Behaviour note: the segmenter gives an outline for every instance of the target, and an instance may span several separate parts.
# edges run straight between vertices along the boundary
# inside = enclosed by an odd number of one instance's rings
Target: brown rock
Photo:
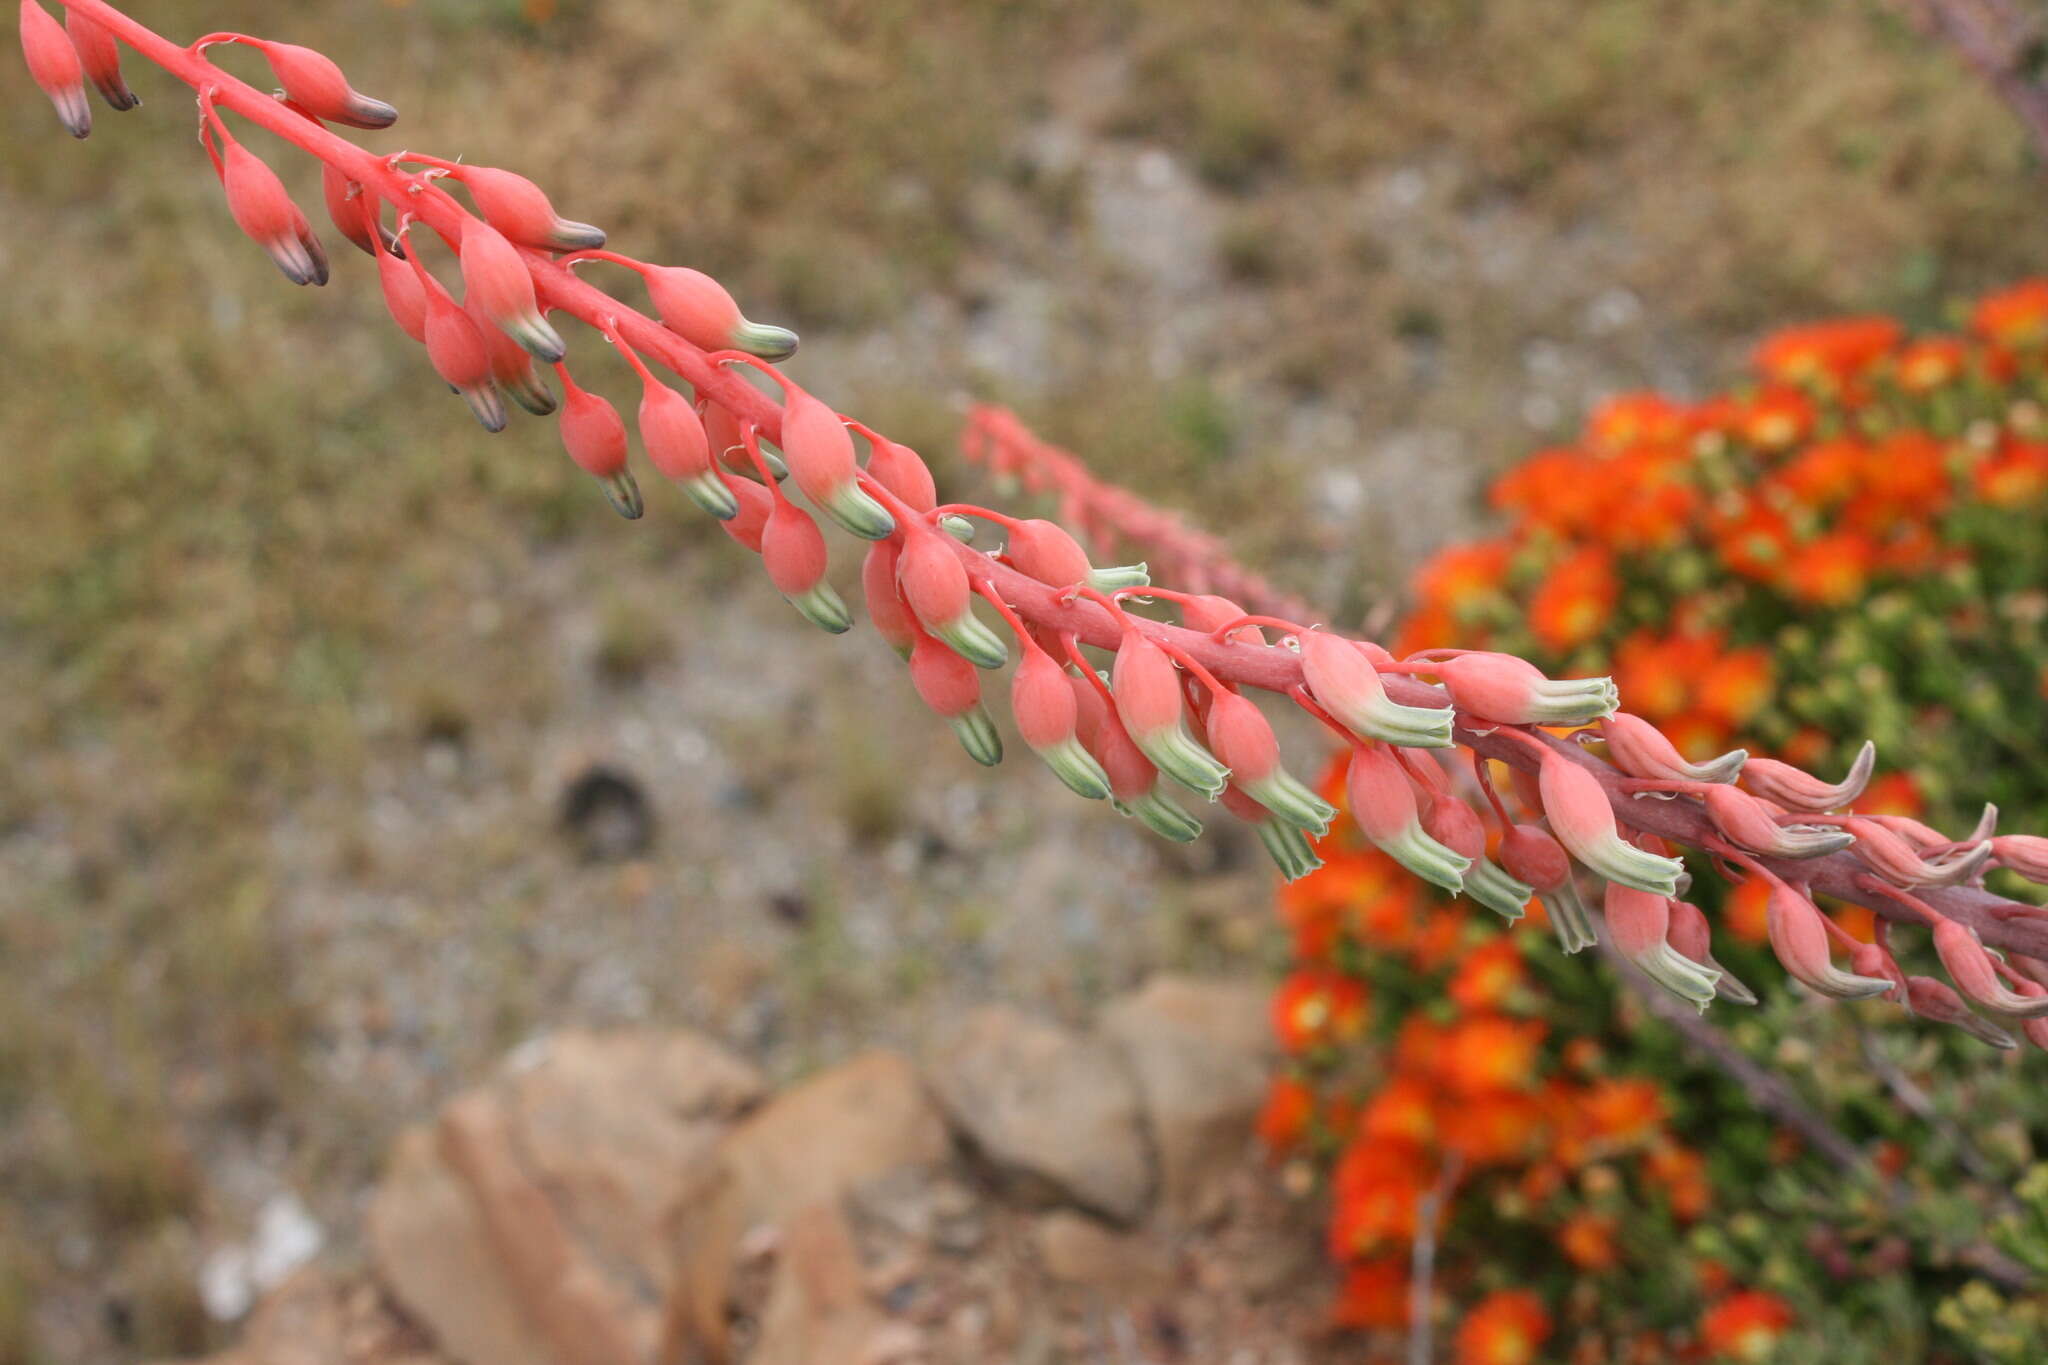
[[[820,1362],[842,1362],[846,1365],[905,1365],[921,1352],[920,1334],[906,1324],[892,1322],[866,1296],[862,1265],[847,1221],[836,1202],[811,1205],[788,1217],[775,1276],[760,1322],[760,1335],[747,1356],[747,1365],[816,1365]]]
[[[751,1231],[764,1225],[786,1226],[796,1212],[816,1205],[834,1206],[856,1185],[901,1168],[937,1165],[951,1154],[944,1122],[906,1059],[897,1054],[877,1051],[860,1055],[789,1090],[747,1117],[721,1140],[701,1174],[678,1201],[671,1218],[676,1274],[666,1310],[661,1360],[689,1360],[693,1351],[714,1362],[731,1359],[725,1316],[736,1254]]]
[[[1144,1213],[1152,1180],[1133,1079],[1114,1052],[1104,1044],[1006,1006],[988,1006],[969,1013],[958,1032],[928,1051],[927,1079],[952,1120],[999,1171],[1029,1185],[1047,1186],[1054,1196],[1120,1222],[1133,1222]]]
[[[209,1358],[200,1365],[447,1365],[447,1358],[432,1351],[418,1332],[403,1320],[364,1277],[343,1275],[313,1266],[297,1273],[266,1296],[245,1324],[238,1347]]]
[[[1162,975],[1106,1007],[1097,1028],[1120,1052],[1136,1082],[1160,1172],[1160,1203],[1165,1214],[1187,1225],[1211,1222],[1224,1208],[1228,1174],[1243,1161],[1274,1062],[1264,990],[1254,984]]]
[[[1086,1215],[1069,1210],[1055,1210],[1038,1217],[1032,1228],[1041,1261],[1048,1275],[1060,1283],[1092,1289],[1117,1302],[1128,1304],[1162,1296],[1172,1285],[1172,1270],[1161,1239],[1153,1233],[1123,1234]]]

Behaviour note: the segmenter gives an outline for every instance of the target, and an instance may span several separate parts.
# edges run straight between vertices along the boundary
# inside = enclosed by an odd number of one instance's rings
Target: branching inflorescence
[[[1287,698],[1350,746],[1347,804],[1363,835],[1416,874],[1515,918],[1541,894],[1568,952],[1606,937],[1666,989],[1697,1006],[1746,993],[1715,966],[1673,845],[1693,848],[1732,875],[1769,884],[1771,943],[1790,972],[1816,992],[1844,999],[1884,994],[1929,1018],[1976,1027],[1967,999],[2048,1045],[2048,914],[1981,889],[1992,866],[2048,884],[2048,838],[1994,835],[1991,816],[1961,840],[1910,821],[1854,815],[1872,754],[1839,784],[1738,752],[1689,764],[1656,728],[1623,712],[1608,679],[1553,680],[1512,655],[1439,648],[1404,657],[1306,622],[1307,611],[1227,559],[1216,542],[1108,485],[995,409],[976,413],[968,449],[991,467],[1058,495],[1061,512],[1090,538],[1133,537],[1189,590],[1152,586],[1142,566],[1098,569],[1067,529],[970,505],[944,505],[920,456],[831,408],[773,368],[797,346],[793,333],[751,322],[709,276],[604,251],[601,230],[560,218],[539,188],[512,172],[404,152],[378,156],[328,129],[389,127],[397,111],[356,92],[333,62],[305,48],[228,33],[177,46],[100,0],[61,0],[68,22],[21,0],[21,36],[31,72],[75,136],[89,134],[88,80],[116,110],[135,106],[118,67],[123,44],[195,90],[204,144],[235,221],[296,284],[325,284],[331,269],[316,234],[275,173],[235,137],[227,113],[263,128],[318,159],[333,227],[372,258],[390,314],[489,431],[507,425],[505,400],[558,419],[564,447],[626,517],[642,514],[625,421],[606,400],[576,385],[553,316],[583,322],[631,367],[643,385],[637,425],[649,462],[761,561],[775,586],[809,621],[839,634],[853,617],[827,578],[828,548],[814,511],[868,544],[861,579],[871,622],[906,661],[914,688],[982,764],[998,762],[1003,744],[983,705],[982,677],[1017,656],[1009,697],[1018,735],[1078,795],[1107,801],[1169,840],[1198,837],[1189,791],[1251,824],[1288,877],[1309,871],[1336,809],[1288,772],[1255,691]],[[1887,944],[1844,943],[1814,902],[1822,894],[1868,906],[1881,922],[1923,925],[1954,987],[1903,971]],[[266,58],[281,89],[271,96],[218,68],[206,53],[217,44],[249,45]],[[637,273],[658,317],[650,317],[578,276],[587,264]],[[460,299],[426,266],[425,254],[448,249],[459,267]],[[1582,901],[1575,864],[1606,880],[1601,917]],[[996,553],[973,546],[977,522],[1004,532]],[[1177,624],[1143,613],[1170,603]]]

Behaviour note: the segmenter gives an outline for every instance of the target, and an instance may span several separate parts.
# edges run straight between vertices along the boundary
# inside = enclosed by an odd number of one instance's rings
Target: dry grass
[[[357,259],[321,294],[291,292],[226,223],[173,90],[140,77],[147,108],[71,146],[19,79],[0,100],[4,401],[0,415],[0,901],[0,1188],[0,1361],[150,1354],[205,1344],[185,1269],[225,1210],[219,1174],[252,1149],[342,1211],[402,1113],[373,1070],[336,1080],[337,1017],[347,1014],[422,1075],[417,1101],[536,1027],[597,1013],[584,976],[627,954],[682,953],[697,914],[717,931],[647,1008],[801,1060],[850,1037],[912,1030],[947,992],[1088,993],[1130,963],[1243,950],[1165,860],[1128,861],[1132,900],[1187,907],[1140,934],[1092,923],[1063,874],[1043,783],[970,777],[875,657],[795,629],[722,540],[662,498],[649,526],[621,528],[533,424],[487,441],[390,331]],[[1464,517],[1473,476],[1569,422],[1589,392],[1723,367],[1753,329],[1793,314],[1882,307],[1932,317],[1953,293],[2032,269],[2040,190],[2016,129],[1948,63],[1860,2],[1337,0],[1259,10],[1197,0],[947,7],[867,0],[567,3],[419,0],[313,6],[284,35],[321,46],[406,112],[405,141],[527,171],[630,250],[714,269],[755,313],[807,331],[798,374],[858,413],[939,453],[964,393],[997,395],[1134,483],[1198,510],[1306,589],[1356,610],[1401,560]],[[659,687],[744,759],[634,883],[547,850],[549,764],[606,714],[659,712]],[[492,813],[394,853],[376,809],[436,745],[458,755],[449,803]],[[388,962],[448,955],[424,1022],[375,1028]],[[164,0],[147,14],[172,34],[266,22],[275,6]],[[725,931],[768,890],[803,895],[800,930]],[[981,840],[1001,875],[977,886],[945,846]],[[1256,872],[1224,882],[1255,915]],[[1087,933],[1126,944],[1105,969]],[[857,853],[885,892],[849,882]]]

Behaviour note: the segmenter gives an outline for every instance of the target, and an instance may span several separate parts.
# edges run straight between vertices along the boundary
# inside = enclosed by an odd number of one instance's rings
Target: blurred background
[[[0,86],[0,357],[0,1189],[0,1360],[109,1360],[197,1350],[227,1337],[199,1269],[280,1200],[345,1251],[392,1135],[523,1039],[570,1024],[687,1023],[790,1078],[875,1042],[912,1042],[963,1001],[998,998],[1073,1017],[1156,968],[1235,969],[1275,960],[1270,869],[1240,832],[1181,851],[1069,798],[1035,768],[974,769],[869,633],[832,643],[794,616],[740,552],[664,487],[642,523],[621,523],[540,422],[486,437],[387,321],[367,262],[330,238],[334,285],[296,292],[232,228],[198,149],[183,88],[130,62],[145,107],[74,146],[11,58]],[[1250,563],[1347,621],[1395,599],[1424,555],[1484,527],[1486,482],[1622,389],[1696,395],[1728,383],[1759,333],[1799,318],[1869,310],[1943,326],[1959,300],[2040,269],[2042,188],[2021,126],[1954,59],[1877,1],[1337,0],[1260,8],[1204,0],[939,6],[883,0],[341,0],[306,6],[151,0],[129,10],[172,38],[241,27],[321,48],[403,118],[368,143],[517,168],[631,254],[711,271],[755,317],[801,331],[795,379],[931,458],[944,489],[989,495],[953,450],[967,402],[996,399],[1103,471],[1224,535]],[[575,335],[581,379],[624,403],[633,381]],[[318,205],[318,175],[250,132],[304,203]]]

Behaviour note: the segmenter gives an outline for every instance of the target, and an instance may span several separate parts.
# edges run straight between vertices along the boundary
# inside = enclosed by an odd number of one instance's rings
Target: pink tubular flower
[[[1343,726],[1362,739],[1375,739],[1405,747],[1450,747],[1455,716],[1450,707],[1414,707],[1391,701],[1374,662],[1355,641],[1319,631],[1310,631],[1298,636],[1305,684],[1318,703]]]
[[[1143,564],[1098,570],[1093,567],[1085,550],[1064,528],[1043,519],[1027,519],[1011,522],[1004,554],[1019,571],[1055,587],[1068,588],[1082,583],[1104,592],[1143,586],[1149,581]]]
[[[1427,667],[1442,679],[1458,709],[1500,723],[1553,725],[1585,723],[1613,712],[1619,699],[1611,679],[1603,677],[1552,681],[1533,665],[1512,655],[1473,651],[1430,661]]]
[[[1020,739],[1037,754],[1067,787],[1086,799],[1101,800],[1112,794],[1107,773],[1077,738],[1079,707],[1067,674],[1051,656],[1027,638],[1020,641],[1021,658],[1011,681],[1011,704]]]
[[[857,461],[851,435],[836,412],[774,371],[768,372],[780,382],[786,397],[779,444],[792,479],[811,502],[849,532],[867,540],[880,540],[894,533],[895,522],[888,512],[859,486]]]
[[[1707,786],[1701,794],[1706,811],[1717,829],[1733,844],[1749,851],[1785,859],[1806,859],[1833,853],[1856,843],[1856,836],[1846,830],[1780,824],[1765,803],[1733,787],[1719,784]]]
[[[1711,927],[1706,915],[1695,904],[1679,899],[1671,899],[1667,905],[1669,924],[1666,940],[1676,952],[1716,975],[1715,994],[1745,1005],[1756,1005],[1759,997],[1714,958],[1711,949]]]
[[[637,413],[637,423],[649,460],[664,477],[677,484],[698,507],[722,521],[735,515],[739,509],[732,493],[713,467],[707,430],[694,405],[680,393],[660,381],[629,344],[614,335],[612,339],[642,381],[642,396]]]
[[[763,554],[765,529],[775,504],[775,497],[764,484],[735,476],[723,479],[733,496],[738,510],[732,518],[720,521],[718,525],[732,539],[754,553]]]
[[[1522,919],[1534,887],[1516,878],[1485,858],[1486,842],[1484,824],[1471,806],[1447,793],[1432,792],[1421,808],[1422,829],[1434,840],[1471,861],[1463,876],[1463,893],[1511,922]],[[1425,759],[1422,765],[1434,769],[1434,761]]]
[[[813,519],[788,499],[771,489],[773,503],[763,534],[763,563],[773,584],[806,619],[831,634],[842,634],[851,628],[852,618],[838,592],[824,579],[830,563],[824,537]]]
[[[1567,850],[1589,869],[1611,881],[1665,897],[1676,897],[1683,866],[1677,860],[1652,854],[1624,841],[1619,835],[1617,822],[1604,788],[1594,774],[1557,751],[1545,752],[1537,778],[1541,804],[1554,833]]]
[[[1532,886],[1542,900],[1561,951],[1572,955],[1598,943],[1590,912],[1578,890],[1567,853],[1550,833],[1532,824],[1513,825],[1504,835],[1499,850],[1500,863],[1506,874]]]
[[[284,275],[297,285],[325,284],[329,276],[326,256],[305,218],[271,168],[223,133],[219,164],[222,184],[232,217],[245,234],[263,248]]]
[[[565,367],[557,367],[565,389],[558,425],[564,446],[574,463],[598,481],[607,499],[621,515],[633,520],[642,514],[643,504],[636,482],[627,467],[628,439],[623,421],[611,402],[578,386]]]
[[[1762,758],[1751,759],[1743,768],[1741,780],[1748,791],[1789,809],[1818,813],[1834,810],[1855,800],[1867,785],[1874,771],[1876,751],[1874,742],[1866,742],[1841,784],[1828,784],[1789,764]]]
[[[498,328],[469,301],[465,301],[464,310],[476,325],[490,359],[491,376],[501,391],[510,396],[525,410],[537,416],[546,416],[556,412],[558,401],[538,372],[532,354]]]
[[[332,165],[322,162],[322,181],[323,199],[331,223],[342,236],[366,254],[374,255],[384,230],[377,218],[374,202],[363,195],[361,187]]]
[[[898,585],[905,601],[924,628],[977,667],[999,669],[1007,660],[1007,649],[1002,640],[979,619],[972,610],[973,593],[964,567],[950,542],[928,527],[907,528],[897,562]]]
[[[1126,732],[1151,763],[1166,775],[1212,800],[1219,798],[1230,776],[1228,767],[1206,749],[1189,732],[1178,669],[1164,649],[1135,628],[1125,628],[1112,668],[1112,689],[1118,715]]]
[[[98,21],[75,9],[68,9],[65,18],[65,28],[84,71],[111,109],[125,111],[139,107],[141,102],[127,86],[121,70],[119,48],[115,38]]]
[[[907,659],[913,649],[919,630],[916,619],[902,599],[897,586],[898,545],[891,540],[871,543],[863,561],[862,584],[869,615],[878,632],[898,655]]]
[[[1322,863],[1301,826],[1274,814],[1234,783],[1227,785],[1219,800],[1230,813],[1250,826],[1286,881],[1296,881],[1321,867]]]
[[[338,66],[323,54],[305,47],[277,42],[258,43],[287,97],[318,119],[361,129],[382,129],[394,123],[399,115],[393,106],[363,95],[353,89]]]
[[[1808,897],[1783,882],[1773,881],[1766,907],[1767,935],[1774,953],[1790,974],[1816,992],[1838,999],[1851,1000],[1886,993],[1894,987],[1889,979],[1853,975],[1834,966],[1830,952],[1829,937],[1823,915]]]
[[[62,124],[76,138],[85,139],[91,132],[91,111],[84,92],[84,73],[79,53],[61,25],[34,0],[21,0],[19,19],[20,42],[31,76],[51,101]]]
[[[603,247],[607,234],[594,226],[568,220],[557,214],[543,191],[523,176],[496,168],[465,164],[451,170],[449,174],[467,188],[481,216],[511,241],[546,251],[569,252]]]
[[[935,511],[937,504],[936,484],[926,463],[910,448],[874,433],[866,432],[870,446],[867,468],[869,475],[886,490],[915,511],[926,514]]]
[[[771,362],[784,360],[797,349],[797,336],[786,329],[747,321],[726,289],[708,275],[687,267],[639,266],[651,298],[663,321],[686,340],[706,351],[738,350]]]
[[[1464,876],[1472,865],[1470,859],[1430,837],[1422,827],[1413,788],[1396,758],[1380,745],[1360,745],[1353,750],[1345,780],[1352,816],[1367,839],[1416,875],[1455,894],[1463,890]]]
[[[1926,858],[1903,838],[1875,820],[1853,817],[1846,819],[1845,826],[1855,836],[1860,857],[1876,872],[1896,885],[1907,887],[1960,885],[1975,879],[1994,856],[1996,848],[1988,841],[1944,857]]]
[[[424,310],[423,338],[436,373],[462,396],[481,425],[491,432],[502,431],[508,416],[493,378],[490,352],[478,324],[450,298],[445,289],[424,269],[415,250],[408,250],[406,259],[420,288]]]
[[[1176,842],[1190,842],[1200,836],[1202,824],[1159,790],[1159,771],[1132,739],[1102,691],[1102,681],[1073,674],[1068,677],[1077,702],[1077,736],[1103,768],[1111,786],[1111,803],[1120,813],[1140,821],[1158,835]]]
[[[1670,898],[1610,880],[1605,892],[1604,907],[1609,940],[1615,949],[1659,986],[1703,1012],[1714,998],[1720,973],[1676,951],[1670,942]]]
[[[1926,976],[1909,976],[1904,979],[1907,1005],[1914,1014],[1939,1023],[1959,1028],[1993,1047],[2011,1049],[2017,1046],[2016,1040],[2004,1030],[1975,1014],[1955,991],[1944,983]],[[2029,1033],[2034,1026],[2048,1021],[2028,1021]]]
[[[2023,994],[2004,985],[1990,955],[1972,930],[1956,921],[1943,919],[1932,926],[1932,941],[1941,962],[1960,991],[1969,998],[1997,1012],[2021,1019],[2048,1018],[2048,995],[2036,997]]]
[[[1247,697],[1225,690],[1213,695],[1205,727],[1214,756],[1231,772],[1232,785],[1275,816],[1318,836],[1325,834],[1338,812],[1285,769],[1281,762],[1277,738],[1259,707]]]
[[[2048,884],[2048,838],[2036,836],[2016,835],[1999,837],[1989,840],[1997,863],[2028,881],[2038,884]]]
[[[426,337],[427,292],[417,274],[400,258],[387,249],[381,238],[374,238],[372,243],[382,295],[389,314],[402,332],[416,342],[424,344]]]
[[[914,687],[927,706],[948,721],[969,756],[986,767],[1000,763],[1003,750],[999,734],[980,703],[980,686],[975,667],[925,633],[919,632],[908,663]]]
[[[1703,764],[1688,763],[1659,729],[1637,716],[1618,712],[1599,721],[1600,732],[1610,758],[1622,771],[1637,777],[1703,783],[1731,783],[1749,759],[1745,750],[1733,750]]]
[[[460,263],[467,299],[493,323],[546,364],[559,361],[566,352],[562,340],[541,314],[531,275],[517,248],[501,233],[479,218],[464,218],[460,247]]]

